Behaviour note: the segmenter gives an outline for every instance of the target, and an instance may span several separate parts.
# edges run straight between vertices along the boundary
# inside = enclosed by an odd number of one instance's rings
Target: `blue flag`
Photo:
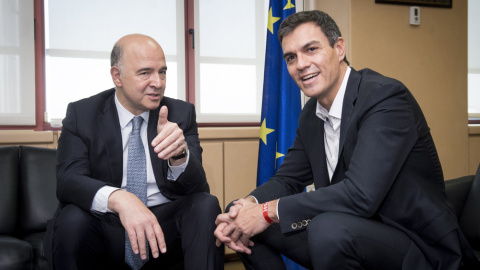
[[[298,125],[298,120],[301,110],[300,90],[289,74],[283,56],[283,52],[278,37],[277,32],[282,21],[290,15],[295,13],[295,0],[270,0],[268,15],[268,22],[265,63],[263,94],[262,105],[259,150],[259,155],[257,173],[257,186],[264,184],[268,179],[274,175],[276,171],[283,161],[288,149],[292,146]],[[288,270],[301,269],[305,269],[287,258],[283,257]]]

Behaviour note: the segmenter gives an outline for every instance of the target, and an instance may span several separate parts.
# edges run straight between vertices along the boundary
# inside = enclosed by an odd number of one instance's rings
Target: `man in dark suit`
[[[114,46],[111,56],[111,74],[115,87],[91,97],[69,104],[59,141],[57,156],[57,195],[60,202],[59,208],[54,217],[48,224],[45,250],[53,266],[59,269],[132,269],[144,268],[171,269],[183,261],[186,269],[223,269],[223,248],[215,246],[214,225],[215,217],[221,212],[217,198],[207,193],[208,186],[203,168],[194,105],[164,96],[167,67],[163,50],[153,38],[135,33],[121,38]]]
[[[285,269],[280,253],[308,268],[321,269],[455,269],[479,266],[458,225],[454,211],[446,200],[442,169],[425,118],[413,96],[401,82],[381,75],[369,69],[358,71],[350,68],[345,53],[345,43],[335,21],[322,11],[310,11],[292,14],[281,25],[278,33],[289,73],[304,93],[311,98],[306,104],[301,114],[295,140],[278,171],[268,182],[254,190],[248,197],[234,202],[228,212],[217,217],[217,244],[223,242],[239,253],[247,269]],[[316,191],[302,192],[306,186],[314,183]]]

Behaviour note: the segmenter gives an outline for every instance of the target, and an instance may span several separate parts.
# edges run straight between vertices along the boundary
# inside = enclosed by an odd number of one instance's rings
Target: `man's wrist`
[[[246,197],[245,200],[246,200],[253,203],[258,204],[258,201],[254,196],[250,195]]]
[[[184,148],[181,154],[178,155],[170,158],[173,160],[179,160],[186,157],[188,154],[188,145],[186,141],[184,143]]]
[[[263,216],[267,223],[272,224],[273,222],[273,220],[269,217],[268,210],[268,202],[265,202],[263,205],[262,212],[263,210]]]
[[[108,207],[108,200],[111,194],[117,190],[121,189],[119,188],[108,186],[106,185],[99,189],[95,195],[93,200],[92,203],[91,210],[96,212],[98,213],[102,213],[111,212],[111,211]]]
[[[278,200],[273,200],[275,201],[265,202],[263,205],[262,210],[264,218],[269,224],[276,223],[280,222],[279,221],[277,214],[277,210],[276,208]]]
[[[119,201],[121,201],[122,200],[117,198],[120,196],[120,198],[123,194],[122,193],[126,191],[122,189],[117,189],[110,194],[108,198],[107,207],[110,211],[117,213],[118,213]]]
[[[278,200],[275,200],[268,202],[268,215],[271,220],[275,223],[279,223],[279,219],[277,215],[277,210]]]

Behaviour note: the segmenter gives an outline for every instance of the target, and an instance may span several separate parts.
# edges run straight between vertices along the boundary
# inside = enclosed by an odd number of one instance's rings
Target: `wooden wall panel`
[[[245,197],[247,195],[256,187],[256,179],[258,156],[258,139],[254,140],[247,140],[231,141],[225,141],[224,146],[224,194],[225,206],[229,204],[233,200]],[[224,252],[227,254],[234,254],[235,252],[226,247]]]
[[[224,145],[225,149],[224,151],[225,159],[225,203],[227,204],[235,199],[242,198],[249,194],[256,186],[256,180],[258,156],[258,139],[256,140],[232,141],[226,141]]]
[[[210,193],[214,195],[218,198],[220,205],[221,209],[223,210],[225,206],[224,203],[224,184],[223,153],[223,142],[219,141],[220,142],[200,142],[203,149],[202,159],[203,161],[203,165],[210,188]]]

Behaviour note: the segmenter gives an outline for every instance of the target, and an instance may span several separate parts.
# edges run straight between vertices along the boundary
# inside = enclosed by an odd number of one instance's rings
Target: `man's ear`
[[[111,76],[114,83],[117,87],[121,87],[122,85],[121,76],[121,72],[118,67],[114,66],[110,69]]]
[[[339,62],[343,61],[344,60],[346,56],[345,47],[345,42],[343,38],[341,37],[339,37],[335,43],[335,45],[334,46],[337,51],[338,58]]]

